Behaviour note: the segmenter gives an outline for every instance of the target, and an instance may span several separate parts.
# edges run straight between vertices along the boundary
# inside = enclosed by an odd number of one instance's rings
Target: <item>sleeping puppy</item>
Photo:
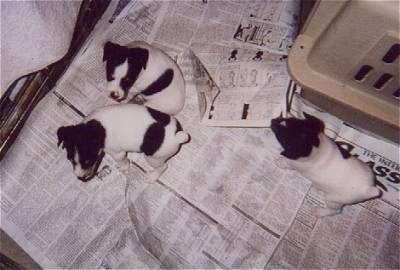
[[[65,148],[67,152],[67,157],[71,162],[74,168],[74,172],[79,179],[85,182],[94,177],[105,153],[110,154],[117,162],[119,167],[124,170],[129,168],[129,161],[127,157],[127,152],[144,152],[147,163],[155,169],[147,173],[147,180],[150,182],[156,181],[167,167],[166,161],[171,157],[177,153],[181,145],[189,140],[189,135],[181,129],[179,122],[173,117],[142,105],[132,104],[120,104],[102,107],[96,110],[84,119],[82,123],[75,125],[60,127],[57,132],[58,138],[58,145],[62,144],[62,148]]]
[[[375,177],[370,167],[358,159],[343,150],[323,133],[324,129],[324,125],[322,121],[308,114],[304,113],[305,119],[289,118],[278,117],[271,121],[271,128],[280,144],[284,149],[281,154],[289,167],[298,170],[300,174],[309,179],[316,188],[324,192],[327,207],[319,210],[318,215],[323,216],[338,214],[340,213],[344,205],[353,204],[377,197],[381,195],[381,191],[375,186]]]
[[[104,46],[103,59],[106,63],[106,67],[107,89],[109,96],[119,102],[125,100],[140,97],[143,104],[147,106],[170,115],[177,115],[183,108],[185,100],[185,85],[183,76],[178,66],[167,54],[143,41],[136,41],[129,44],[125,47],[108,41]]]

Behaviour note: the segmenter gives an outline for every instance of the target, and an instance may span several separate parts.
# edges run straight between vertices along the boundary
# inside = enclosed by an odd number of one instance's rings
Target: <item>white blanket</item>
[[[7,88],[13,81],[22,76],[41,69],[58,60],[68,51],[81,1],[1,1],[1,93],[4,93]]]

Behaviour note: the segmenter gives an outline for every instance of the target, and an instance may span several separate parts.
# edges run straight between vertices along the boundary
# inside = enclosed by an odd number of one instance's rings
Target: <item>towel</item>
[[[42,69],[60,59],[67,51],[69,47],[80,6],[81,1],[1,1],[1,78],[1,86],[0,90],[3,94],[9,86],[18,78],[22,76]]]

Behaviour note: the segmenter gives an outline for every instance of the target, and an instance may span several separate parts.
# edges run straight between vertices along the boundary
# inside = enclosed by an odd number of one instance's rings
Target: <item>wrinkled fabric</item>
[[[60,59],[67,51],[69,47],[80,6],[81,1],[1,1],[1,91],[3,94],[13,81],[22,76],[39,70]]]

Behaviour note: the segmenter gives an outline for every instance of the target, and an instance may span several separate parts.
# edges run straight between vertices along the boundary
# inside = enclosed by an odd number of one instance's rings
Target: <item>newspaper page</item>
[[[253,157],[259,147],[270,147],[272,136],[264,136],[264,130],[221,130],[200,126],[197,98],[197,91],[188,89],[185,110],[178,117],[185,129],[191,133],[192,141],[170,162],[168,171],[155,185],[148,185],[142,181],[143,172],[140,168],[148,169],[141,155],[132,155],[133,164],[131,170],[124,174],[117,170],[114,161],[107,155],[103,161],[96,177],[86,184],[77,180],[63,150],[57,147],[56,131],[60,126],[75,124],[97,107],[114,103],[104,92],[106,82],[102,53],[104,41],[111,40],[124,44],[137,39],[145,40],[163,49],[175,59],[186,48],[200,36],[196,29],[204,25],[216,6],[231,13],[246,4],[214,1],[207,3],[200,1],[130,1],[116,16],[114,11],[119,2],[113,2],[87,42],[53,91],[44,98],[33,112],[17,140],[1,163],[1,227],[44,268],[68,268],[81,269],[105,267],[116,268],[111,256],[127,258],[130,268],[144,267],[151,268],[185,264],[194,267],[211,263],[217,266],[251,265],[264,266],[293,219],[308,187],[307,181],[300,179],[295,189],[284,181],[286,175],[272,166],[266,168],[261,162],[269,163],[270,157],[261,152]],[[179,230],[184,231],[186,222],[195,224],[199,219],[209,225],[212,232],[198,238],[189,236],[178,243],[177,233],[168,234],[168,226],[179,225]],[[198,239],[208,245],[193,249],[191,254],[180,254],[182,260],[175,261],[173,255]],[[187,214],[183,214],[179,224],[169,224],[169,220],[161,218],[173,211],[180,215],[181,205]],[[290,206],[285,204],[275,211],[283,191],[293,195]],[[159,232],[164,233],[166,242],[160,243],[169,247],[159,253],[155,252],[159,245],[150,240],[161,236]],[[152,214],[157,205],[162,216]],[[199,200],[197,190],[201,190],[203,198]],[[252,196],[255,189],[260,191],[257,197]],[[240,243],[241,251],[235,249],[236,243]],[[192,163],[194,155],[198,157],[196,163]],[[216,168],[204,174],[208,167]],[[225,35],[228,42],[232,35]],[[158,191],[167,194],[160,197]],[[128,251],[120,248],[130,246]],[[258,206],[252,211],[252,205]]]
[[[239,127],[268,127],[272,118],[278,116],[282,109],[282,102],[288,89],[293,86],[286,69],[286,63],[282,56],[265,52],[256,52],[243,49],[233,49],[226,48],[223,52],[226,57],[221,60],[216,69],[216,80],[213,79],[199,59],[193,55],[196,74],[196,86],[199,93],[199,103],[202,104],[201,115],[201,123],[210,126]]]
[[[325,205],[321,192],[311,188],[298,212],[294,221],[289,230],[278,246],[267,267],[268,269],[285,268],[311,268],[315,269],[328,268],[375,269],[400,269],[400,203],[399,188],[400,184],[399,151],[399,146],[371,136],[347,125],[340,125],[330,116],[309,107],[305,109],[323,119],[329,126],[329,135],[344,147],[371,167],[379,181],[387,187],[381,198],[350,206],[346,206],[340,215],[318,219],[316,215],[316,208]]]
[[[291,47],[295,37],[298,25],[299,15],[299,10],[300,6],[299,1],[266,1],[248,0],[239,25],[234,34],[234,38],[235,42],[244,44],[248,47],[252,47],[259,50],[265,50],[276,53],[286,55]]]
[[[290,28],[289,1],[248,1],[113,1],[86,44],[54,90],[38,104],[15,143],[0,164],[1,179],[1,227],[44,268],[96,269],[101,268],[262,268],[278,265],[285,267],[297,264],[317,265],[318,258],[324,258],[323,268],[331,265],[320,253],[355,254],[354,261],[364,259],[365,254],[358,254],[359,246],[368,247],[367,251],[372,253],[374,247],[378,255],[368,265],[383,265],[384,258],[391,256],[390,265],[399,265],[394,255],[398,252],[396,219],[398,202],[390,204],[382,200],[375,200],[364,205],[349,207],[341,217],[347,228],[344,242],[322,246],[319,237],[331,236],[334,241],[339,228],[325,225],[326,220],[316,220],[310,209],[311,203],[322,203],[313,191],[308,193],[310,182],[292,171],[279,169],[274,162],[280,151],[270,129],[208,127],[200,122],[198,81],[207,82],[199,77],[195,78],[191,58],[181,57],[180,65],[188,85],[185,108],[177,117],[185,130],[191,134],[191,140],[168,162],[169,168],[155,184],[143,182],[144,172],[150,169],[140,153],[130,154],[132,165],[128,172],[121,173],[107,154],[95,178],[85,184],[77,180],[63,150],[57,147],[56,129],[61,126],[75,124],[97,107],[114,103],[105,93],[106,80],[102,53],[104,41],[111,40],[123,44],[139,38],[163,49],[176,60],[189,48],[197,55],[214,82],[218,82],[218,67],[222,66],[227,51],[229,57],[233,48],[238,48],[238,56],[249,55],[255,56],[258,51],[249,40],[234,40],[235,32],[248,13],[250,4],[256,3],[255,10],[280,5],[279,16],[268,19],[253,12],[254,21],[266,19],[264,23]],[[248,58],[231,67],[243,71],[250,66]],[[332,126],[339,136],[342,129],[333,117]],[[367,142],[365,148],[391,160],[385,153],[372,149]],[[276,43],[270,43],[270,54],[280,52]],[[371,220],[375,227],[365,226],[365,219]],[[301,246],[286,246],[292,242],[305,244]],[[301,238],[304,234],[301,229],[309,233],[306,239]],[[396,181],[396,174],[386,173]],[[280,76],[272,74],[271,82]],[[375,142],[379,150],[382,142]],[[386,169],[376,168],[382,174]],[[328,235],[324,230],[333,229]],[[360,236],[358,231],[369,234]]]
[[[200,60],[199,66],[207,66],[207,76],[203,79],[208,81],[210,76],[213,82],[212,86],[197,80],[200,92],[213,93],[204,97],[205,109],[202,113],[202,123],[209,126],[244,127],[268,127],[270,119],[282,110],[280,106],[284,91],[289,87],[290,78],[287,72],[286,58],[297,30],[299,1],[239,1],[233,5],[227,5],[220,1],[216,1],[212,8],[207,10],[204,16],[204,21],[199,28],[190,47]],[[211,39],[215,41],[211,46],[207,41]],[[207,87],[212,89],[206,91]]]

